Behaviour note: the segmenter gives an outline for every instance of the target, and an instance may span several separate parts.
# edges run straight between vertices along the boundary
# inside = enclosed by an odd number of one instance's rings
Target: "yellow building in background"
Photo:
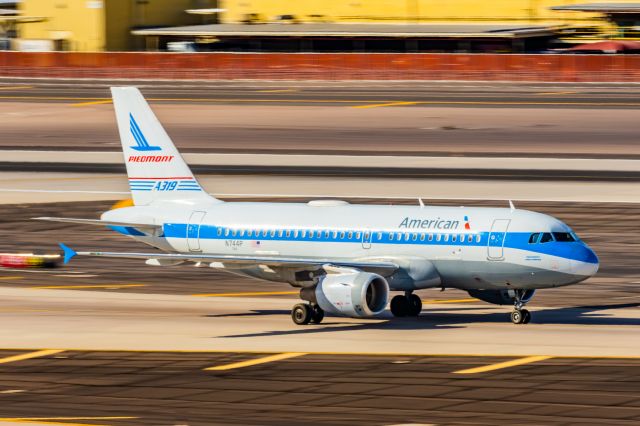
[[[215,4],[216,0],[25,0],[20,5],[23,15],[43,16],[47,19],[43,22],[26,24],[21,27],[19,37],[28,40],[52,40],[55,50],[84,51],[115,51],[145,49],[138,44],[144,41],[131,35],[131,30],[138,28],[201,24],[203,20],[202,16],[187,13],[186,10],[210,7]]]
[[[569,5],[588,2],[588,0],[296,0],[221,0],[220,7],[226,10],[222,16],[223,22],[230,23],[244,22],[251,20],[270,22],[277,21],[279,17],[291,17],[300,22],[316,22],[320,21],[336,23],[436,23],[440,22],[471,23],[489,22],[494,23],[512,23],[517,22],[541,25],[553,25],[580,22],[593,21],[598,15],[575,12],[552,11],[552,6]],[[617,4],[625,1],[616,0]]]

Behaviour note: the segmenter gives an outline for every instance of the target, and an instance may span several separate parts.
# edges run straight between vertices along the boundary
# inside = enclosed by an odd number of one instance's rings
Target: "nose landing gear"
[[[390,305],[391,312],[395,317],[418,316],[422,309],[422,302],[419,296],[415,295],[410,292],[406,292],[405,295],[398,295],[392,298]]]
[[[526,304],[523,300],[526,290],[519,289],[515,291],[515,296],[514,309],[511,314],[511,319],[512,323],[517,324],[527,324],[530,322],[532,315],[527,309],[523,309]]]

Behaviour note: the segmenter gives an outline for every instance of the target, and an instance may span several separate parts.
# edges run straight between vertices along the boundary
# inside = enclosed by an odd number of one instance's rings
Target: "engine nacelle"
[[[331,274],[325,275],[314,289],[312,301],[316,303],[325,311],[330,313],[352,317],[367,317],[374,316],[384,311],[388,302],[389,286],[386,280],[380,275],[364,272],[355,272],[353,273]]]
[[[499,305],[511,305],[515,303],[515,290],[503,289],[505,290],[468,290],[468,294],[473,297],[486,302]],[[532,299],[535,293],[535,290],[526,290],[521,300],[526,303]]]

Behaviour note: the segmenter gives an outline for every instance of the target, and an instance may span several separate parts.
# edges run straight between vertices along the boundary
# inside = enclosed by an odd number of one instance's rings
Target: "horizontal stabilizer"
[[[100,226],[129,227],[133,227],[141,230],[154,231],[161,228],[161,225],[139,223],[106,221],[90,219],[69,218],[53,217],[35,217],[34,220],[48,221],[55,222],[79,224],[83,225]]]

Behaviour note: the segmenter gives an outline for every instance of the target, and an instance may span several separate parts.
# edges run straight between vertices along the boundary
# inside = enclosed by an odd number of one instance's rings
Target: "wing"
[[[63,244],[59,244],[64,252],[64,262],[68,263],[74,256],[91,256],[115,258],[140,259],[152,262],[157,265],[185,262],[204,262],[226,264],[249,265],[263,265],[277,267],[319,267],[331,265],[333,266],[354,268],[366,271],[375,272],[385,275],[389,275],[399,269],[399,265],[393,262],[370,260],[359,260],[325,259],[293,257],[249,256],[217,255],[191,253],[187,254],[175,253],[146,253],[124,252],[77,252]]]
[[[33,219],[35,220],[78,224],[96,226],[130,227],[148,231],[151,232],[162,229],[162,225],[158,225],[145,223],[123,222],[109,221],[86,219],[72,218],[50,217],[38,217]]]

